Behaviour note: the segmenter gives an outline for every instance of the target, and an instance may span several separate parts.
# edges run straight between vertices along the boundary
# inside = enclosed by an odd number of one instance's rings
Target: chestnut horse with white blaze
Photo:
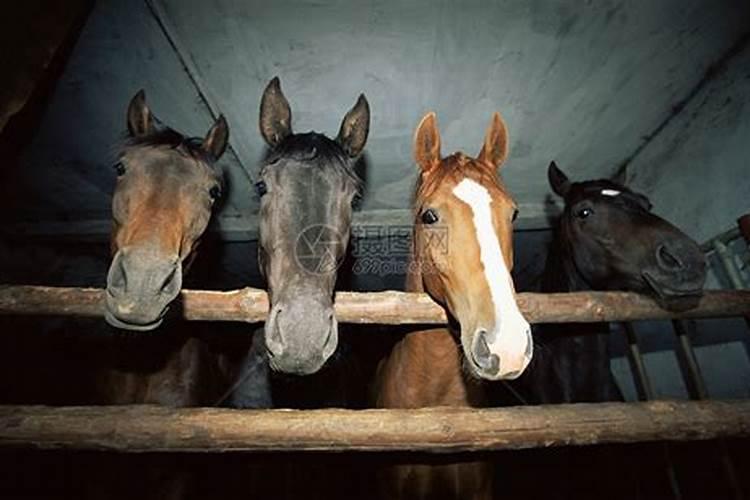
[[[512,379],[521,375],[531,359],[533,347],[530,327],[516,306],[514,286],[510,274],[513,264],[512,236],[517,207],[495,172],[507,157],[508,141],[506,126],[498,113],[494,113],[479,156],[472,158],[460,152],[441,158],[440,138],[434,113],[428,113],[419,124],[415,137],[415,159],[421,171],[416,190],[412,252],[405,289],[410,292],[425,292],[446,308],[450,321],[450,327],[408,333],[400,340],[379,367],[376,384],[376,404],[382,408],[414,408],[436,406],[480,406],[485,404],[482,386],[476,379],[495,380]],[[399,465],[388,469],[384,482],[387,498],[407,498],[486,499],[492,496],[492,476],[489,464],[480,462],[444,465]]]

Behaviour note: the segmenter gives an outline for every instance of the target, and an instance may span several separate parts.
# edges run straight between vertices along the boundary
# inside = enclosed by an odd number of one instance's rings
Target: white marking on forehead
[[[492,215],[490,207],[492,199],[486,188],[474,181],[464,178],[453,190],[453,194],[472,208],[475,230],[480,248],[480,256],[494,304],[501,309],[509,307],[511,302],[515,308],[515,302],[510,284],[510,277],[492,221]]]
[[[605,189],[601,190],[601,195],[613,197],[617,196],[621,194],[621,191],[612,189]]]
[[[501,250],[500,243],[493,224],[491,207],[492,199],[487,189],[476,182],[465,178],[454,188],[453,193],[456,197],[471,206],[476,234],[480,249],[480,257],[495,310],[496,331],[489,333],[491,351],[501,358],[501,366],[526,366],[528,359],[524,360],[531,353],[527,349],[529,341],[529,326],[518,309],[511,277]]]

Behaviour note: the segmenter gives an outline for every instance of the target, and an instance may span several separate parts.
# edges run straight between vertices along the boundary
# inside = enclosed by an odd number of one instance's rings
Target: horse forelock
[[[336,172],[342,174],[354,184],[358,192],[362,190],[363,184],[362,178],[353,170],[353,163],[336,141],[330,139],[324,135],[314,132],[300,134],[293,134],[285,138],[276,148],[268,150],[264,162],[266,168],[270,168],[284,160],[292,160],[298,163],[314,168]]]
[[[416,187],[414,208],[417,213],[422,210],[426,199],[430,198],[444,184],[456,185],[465,179],[470,179],[485,187],[492,187],[498,190],[510,200],[510,195],[504,184],[493,170],[487,168],[475,160],[459,152],[443,159],[440,165],[431,171],[420,176]]]
[[[586,199],[595,200],[601,202],[606,202],[614,206],[633,211],[646,211],[650,210],[650,200],[644,195],[636,192],[626,187],[606,179],[587,181],[573,184],[565,200],[566,209]]]
[[[214,156],[203,148],[203,139],[199,137],[189,137],[169,127],[164,126],[152,133],[144,136],[127,138],[123,143],[120,149],[119,157],[122,158],[135,151],[143,152],[165,150],[173,150],[179,153],[186,158],[193,159],[213,170],[218,170],[215,165],[217,160]]]

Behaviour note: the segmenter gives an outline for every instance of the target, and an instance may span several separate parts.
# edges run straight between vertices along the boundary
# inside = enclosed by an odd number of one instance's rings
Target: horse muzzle
[[[533,342],[530,325],[522,319],[514,328],[501,328],[495,332],[490,332],[485,329],[478,329],[472,337],[468,355],[466,356],[471,372],[477,377],[488,380],[509,380],[517,378],[523,373],[531,361],[533,354]]]
[[[332,304],[322,305],[313,297],[304,297],[288,302],[281,302],[273,306],[265,325],[265,340],[271,368],[276,371],[296,375],[308,375],[318,372],[338,347],[338,330]]]
[[[111,325],[117,328],[136,331],[150,331],[160,326],[169,307],[181,290],[182,280],[182,270],[181,261],[176,257],[164,257],[150,250],[128,249],[124,248],[117,252],[110,266],[107,278],[107,286],[105,296],[105,320]]]
[[[641,271],[642,278],[661,306],[667,309],[677,311],[695,307],[702,295],[706,277],[705,259],[698,246],[691,241],[677,240],[660,244],[657,248],[654,255],[654,263]]]

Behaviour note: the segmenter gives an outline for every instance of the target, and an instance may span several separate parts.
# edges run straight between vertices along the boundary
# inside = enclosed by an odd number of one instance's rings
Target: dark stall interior
[[[369,103],[369,137],[355,169],[362,186],[353,209],[350,243],[337,268],[336,291],[403,290],[412,237],[414,189],[420,173],[412,152],[416,127],[429,110],[437,114],[444,156],[459,150],[477,156],[493,112],[500,112],[508,130],[508,156],[499,173],[519,212],[513,224],[513,283],[517,292],[541,292],[542,276],[564,203],[548,183],[547,168],[552,160],[574,181],[617,178],[650,200],[652,213],[670,222],[699,245],[706,262],[705,290],[742,290],[750,284],[748,243],[737,229],[737,219],[750,212],[747,157],[750,129],[750,4],[737,0],[695,0],[575,2],[570,0],[281,2],[155,0],[59,1],[30,0],[6,8],[0,23],[4,76],[0,89],[0,208],[0,289],[14,285],[105,288],[113,252],[113,194],[118,182],[121,149],[128,143],[128,103],[142,88],[153,116],[189,137],[201,137],[224,115],[229,127],[228,144],[215,165],[224,177],[222,192],[189,271],[181,275],[183,289],[224,291],[269,286],[259,265],[263,166],[272,154],[259,129],[259,108],[265,88],[276,75],[291,106],[294,133],[316,130],[332,138],[361,93]],[[457,453],[413,451],[369,452],[137,453],[30,449],[0,438],[0,481],[2,498],[235,498],[376,498],[383,471],[391,464],[492,463],[493,498],[750,498],[747,424],[741,436],[686,442],[659,441]],[[263,322],[183,321],[178,303],[155,332],[122,332],[100,317],[0,313],[0,405],[79,406],[128,403],[137,386],[112,396],[108,368],[128,366],[141,376],[163,365],[163,354],[177,342],[200,343],[196,356],[220,356],[220,373],[190,373],[177,381],[201,395],[200,404],[144,399],[168,406],[371,409],[377,365],[414,325],[338,324],[339,347],[319,373],[303,377],[272,373],[259,350]],[[622,401],[750,400],[750,345],[747,317],[612,321],[608,338],[609,366]],[[505,382],[483,382],[489,395],[484,407],[519,405]],[[453,491],[448,481],[435,498],[486,498]],[[255,375],[265,380],[238,395],[239,384]],[[396,498],[434,498],[401,492]]]

